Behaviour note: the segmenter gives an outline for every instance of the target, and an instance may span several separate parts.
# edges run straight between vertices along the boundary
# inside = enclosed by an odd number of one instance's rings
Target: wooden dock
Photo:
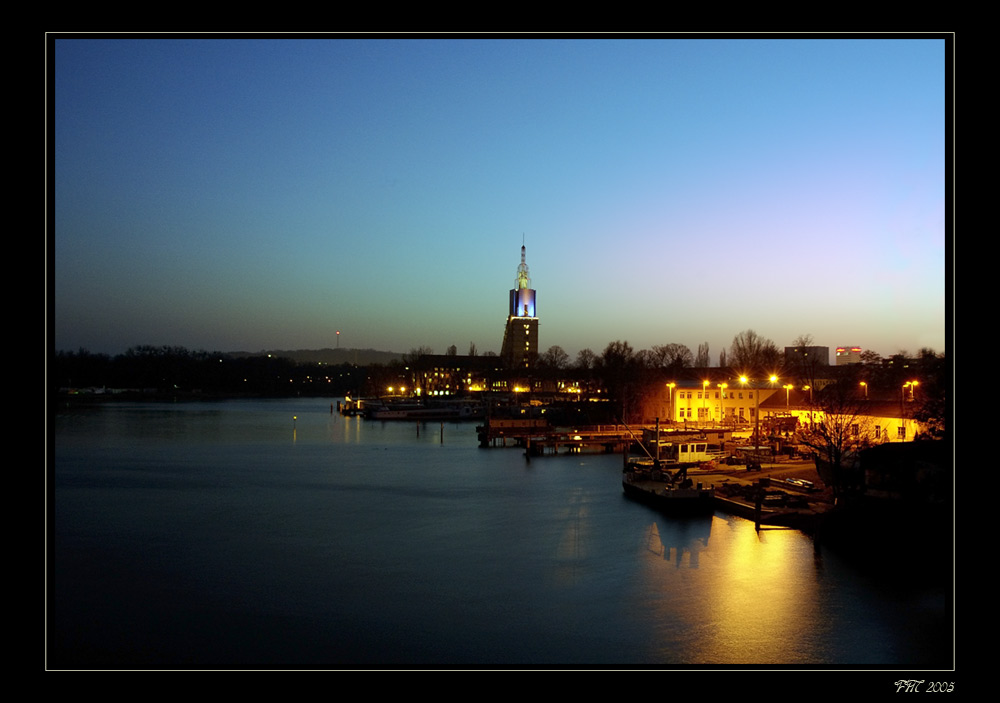
[[[480,447],[510,446],[523,447],[528,454],[538,456],[546,454],[573,453],[588,451],[597,451],[609,453],[619,453],[630,447],[635,440],[633,433],[624,425],[602,425],[561,428],[551,427],[546,420],[534,418],[530,419],[490,419],[484,425],[477,427]]]

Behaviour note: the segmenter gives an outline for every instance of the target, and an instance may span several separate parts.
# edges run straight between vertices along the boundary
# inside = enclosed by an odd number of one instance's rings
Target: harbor
[[[679,501],[654,500],[649,498],[684,489],[703,492],[711,491],[712,509],[753,521],[758,528],[773,527],[795,528],[813,534],[834,504],[832,492],[823,487],[814,464],[811,460],[795,460],[763,465],[760,471],[751,471],[744,467],[712,463],[684,469],[683,481],[670,482],[661,475],[670,471],[635,471],[626,466],[623,484],[626,494],[669,512]]]
[[[328,399],[282,400],[169,403],[110,403],[62,408],[57,420],[57,494],[53,662],[61,668],[256,667],[710,665],[747,664],[930,666],[947,663],[946,611],[937,606],[931,622],[913,620],[914,608],[942,602],[938,586],[886,591],[847,557],[795,529],[762,528],[722,511],[675,519],[623,495],[622,456],[595,451],[525,458],[523,448],[481,449],[472,424],[453,424],[443,445],[436,431],[414,432],[413,423],[377,421],[331,413]],[[696,484],[734,487],[816,476],[806,462],[784,462],[753,471],[727,464],[688,470]],[[721,629],[725,637],[704,637],[705,628]],[[868,538],[880,550],[884,532]]]
[[[634,427],[623,424],[558,428],[539,418],[490,418],[476,429],[480,447],[513,447],[522,449],[526,458],[593,453],[617,453],[623,456],[623,490],[628,496],[669,513],[686,514],[717,510],[753,521],[757,527],[788,527],[814,533],[834,503],[832,492],[824,487],[813,459],[773,453],[770,447],[751,446],[727,428],[687,429],[662,428],[658,423]],[[645,455],[640,458],[630,458],[630,454]]]

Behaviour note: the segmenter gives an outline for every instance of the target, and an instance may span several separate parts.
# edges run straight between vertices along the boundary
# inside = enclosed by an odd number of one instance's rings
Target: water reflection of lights
[[[802,663],[802,651],[815,651],[814,638],[822,636],[824,618],[815,611],[819,598],[818,577],[810,559],[803,559],[802,550],[813,550],[809,539],[795,530],[772,530],[756,533],[752,521],[714,517],[702,522],[684,523],[661,519],[650,524],[644,536],[644,552],[657,556],[647,560],[647,581],[643,586],[654,609],[650,614],[663,661],[673,661],[670,649],[679,632],[685,632],[685,650],[697,653],[687,664]],[[698,570],[698,589],[691,589],[687,575],[692,570]]]
[[[664,561],[671,562],[678,568],[685,567],[698,569],[699,553],[707,548],[712,524],[712,516],[702,518],[694,518],[672,523],[671,528],[661,531],[655,521],[650,524],[646,542],[648,551],[662,557]]]

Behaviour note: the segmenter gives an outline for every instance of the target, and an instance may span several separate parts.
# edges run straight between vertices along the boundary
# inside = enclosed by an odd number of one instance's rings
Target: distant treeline
[[[136,346],[117,356],[92,353],[84,349],[73,352],[60,351],[55,354],[50,365],[51,384],[57,392],[92,392],[96,391],[152,394],[193,393],[224,395],[302,395],[337,396],[356,391],[366,380],[366,369],[347,363],[335,365],[301,364],[289,358],[272,355],[231,355],[219,352],[193,351],[182,347],[160,346]]]
[[[412,383],[409,366],[428,358],[429,350],[420,347],[405,355],[359,350],[321,350],[317,352],[224,353],[165,346],[136,346],[117,356],[91,353],[85,349],[56,352],[50,365],[50,389],[67,392],[122,391],[150,394],[198,393],[212,395],[295,396],[336,396],[381,393],[387,387]],[[706,343],[695,357],[684,345],[670,344],[637,351],[626,341],[611,341],[599,355],[586,348],[577,355],[576,363],[557,345],[538,355],[528,374],[536,380],[574,380],[624,405],[673,381],[712,379],[720,382],[746,373],[760,379],[776,372],[782,385],[822,387],[818,380],[836,381],[857,390],[863,380],[870,392],[899,398],[903,382],[919,381],[921,398],[944,400],[949,377],[946,357],[924,349],[916,359],[900,354],[884,360],[875,356],[856,366],[832,367],[804,355],[781,358],[774,343],[748,330],[736,336],[731,347],[720,355],[729,362],[708,369]],[[515,372],[491,371],[489,364],[484,372],[491,381]],[[324,363],[316,358],[340,358],[342,363]],[[359,361],[342,360],[347,353]],[[445,357],[456,355],[454,346]]]

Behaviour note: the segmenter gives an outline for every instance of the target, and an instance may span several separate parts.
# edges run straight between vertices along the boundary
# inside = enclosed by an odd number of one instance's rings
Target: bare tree
[[[633,358],[635,367],[639,369],[655,369],[659,367],[659,358],[654,352],[648,349],[644,349],[635,353]]]
[[[412,348],[408,353],[403,355],[402,360],[405,365],[411,365],[417,361],[421,356],[434,354],[433,349],[427,346],[419,346],[421,347]]]
[[[596,360],[596,369],[612,401],[620,410],[622,419],[627,422],[631,420],[630,412],[636,400],[636,380],[638,364],[634,350],[627,341],[618,340],[608,344],[603,352]]]
[[[660,367],[674,370],[691,366],[693,362],[694,358],[689,348],[683,344],[671,343],[664,345],[655,345],[652,349],[652,354],[655,361],[655,365]]]
[[[769,372],[780,366],[781,356],[774,342],[759,335],[753,329],[748,329],[735,336],[730,348],[729,366],[742,369],[750,373],[759,374]]]
[[[579,351],[576,360],[575,367],[581,370],[589,370],[593,368],[597,357],[595,353],[590,348],[584,348]]]
[[[698,350],[694,365],[700,368],[705,368],[710,366],[709,345],[707,341],[698,345]]]
[[[569,367],[570,356],[559,345],[553,345],[545,352],[540,355],[539,360],[541,364],[549,368],[560,370]]]
[[[794,351],[790,358],[786,359],[790,366],[790,371],[795,374],[801,383],[811,386],[815,386],[820,366],[829,366],[829,359],[821,359],[813,352],[813,337],[809,334],[803,334],[796,338],[792,343]]]
[[[882,362],[882,357],[876,352],[874,350],[866,349],[861,353],[860,358],[864,365],[880,365]]]
[[[799,441],[813,451],[819,473],[824,482],[838,495],[859,492],[863,487],[863,476],[858,461],[860,451],[876,442],[874,423],[870,415],[864,412],[864,402],[859,398],[853,383],[843,382],[828,386],[815,395],[815,408],[812,420],[800,432]]]

